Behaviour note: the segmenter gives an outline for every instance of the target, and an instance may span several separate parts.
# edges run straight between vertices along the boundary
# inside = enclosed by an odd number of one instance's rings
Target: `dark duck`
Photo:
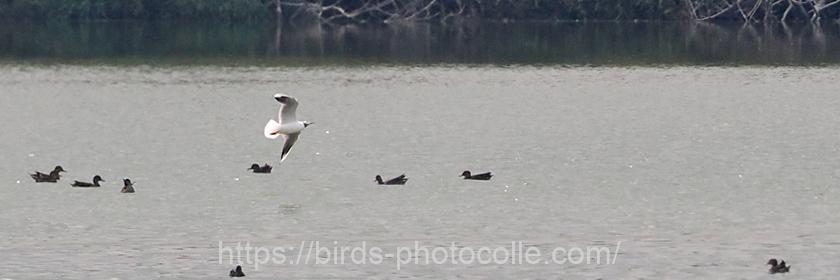
[[[789,272],[791,266],[786,265],[785,261],[781,259],[781,262],[777,261],[777,259],[770,259],[767,263],[767,265],[770,265],[769,273],[771,274],[780,273],[785,273]]]
[[[254,174],[255,173],[271,173],[273,167],[267,164],[265,164],[262,166],[259,165],[255,163],[251,165],[251,167],[247,170],[252,170]]]
[[[32,178],[37,182],[49,182],[53,183],[57,182],[60,178],[60,172],[67,172],[60,166],[56,166],[49,174],[45,174],[37,171],[33,174],[30,174],[31,178]]]
[[[489,180],[491,179],[493,175],[489,172],[472,175],[470,171],[465,171],[459,176],[464,177],[465,180]]]
[[[104,180],[98,175],[97,175],[93,177],[93,183],[86,182],[74,181],[75,182],[71,184],[71,186],[76,187],[100,187],[100,186],[99,182],[103,182],[106,180]]]
[[[406,178],[405,174],[403,174],[399,176],[388,180],[384,182],[382,178],[379,174],[375,178],[375,182],[376,182],[380,185],[403,185],[407,182],[408,178]]]
[[[230,271],[229,274],[230,277],[244,277],[245,275],[240,265],[237,265],[235,269]]]
[[[126,178],[122,181],[124,182],[124,186],[121,190],[121,193],[135,193],[135,189],[133,187],[133,183],[127,178]]]

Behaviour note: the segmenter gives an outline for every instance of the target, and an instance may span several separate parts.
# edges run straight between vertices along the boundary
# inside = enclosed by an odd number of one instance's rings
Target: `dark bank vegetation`
[[[455,19],[510,20],[722,20],[751,22],[766,21],[810,21],[815,22],[840,19],[840,0],[0,0],[0,14],[3,18],[30,19],[192,19],[237,21],[281,18],[292,19],[315,19],[325,22],[382,22],[405,21],[443,21]]]

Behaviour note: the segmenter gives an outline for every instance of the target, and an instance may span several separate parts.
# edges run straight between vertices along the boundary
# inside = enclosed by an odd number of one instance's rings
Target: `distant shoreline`
[[[261,67],[288,66],[308,67],[312,66],[431,65],[507,65],[588,66],[645,66],[654,67],[680,65],[713,66],[761,65],[768,66],[817,66],[840,65],[840,53],[835,51],[840,45],[840,26],[833,24],[756,24],[676,22],[577,22],[542,23],[515,22],[511,23],[485,22],[458,24],[424,23],[383,25],[379,24],[331,25],[264,22],[137,21],[121,20],[113,21],[96,20],[69,22],[54,21],[40,22],[20,22],[0,25],[0,64],[159,65],[201,65]]]
[[[19,20],[180,20],[239,21],[276,20],[279,16],[288,21],[315,20],[334,24],[355,23],[387,23],[401,21],[501,21],[551,22],[580,21],[704,21],[769,22],[815,22],[840,21],[840,0],[822,1],[813,0],[793,1],[744,0],[731,2],[716,0],[672,0],[668,1],[628,0],[526,1],[505,0],[484,2],[460,0],[427,0],[415,1],[393,0],[357,0],[310,2],[298,0],[248,0],[240,1],[214,0],[200,1],[178,0],[164,1],[142,0],[111,1],[106,0],[16,0],[12,1],[0,1],[0,18]],[[388,3],[401,3],[396,6]]]

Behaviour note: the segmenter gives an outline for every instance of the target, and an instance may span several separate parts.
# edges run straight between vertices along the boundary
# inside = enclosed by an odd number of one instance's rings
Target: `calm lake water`
[[[822,25],[748,25],[668,22],[534,23],[469,23],[444,25],[420,24],[381,26],[327,26],[306,24],[246,23],[228,24],[193,22],[94,22],[60,23],[7,23],[0,25],[0,61],[55,62],[122,64],[171,64],[291,66],[338,65],[468,63],[472,64],[607,65],[821,65],[840,63],[840,23],[826,23]]]
[[[825,32],[822,51],[791,48],[779,38],[752,42],[764,46],[779,44],[779,49],[735,44],[729,36],[716,43],[670,41],[677,31],[663,25],[652,29],[644,42],[621,47],[602,42],[631,35],[603,27],[584,27],[609,33],[591,36],[580,30],[575,37],[609,49],[590,50],[583,44],[515,25],[503,35],[481,26],[478,46],[436,41],[415,49],[398,34],[376,29],[330,41],[296,36],[272,51],[273,31],[256,29],[244,34],[223,30],[174,28],[151,35],[146,26],[122,23],[67,27],[70,33],[51,33],[42,26],[22,25],[0,49],[0,117],[4,122],[0,143],[0,257],[0,279],[226,279],[231,264],[219,262],[219,243],[292,248],[289,258],[296,258],[302,241],[318,241],[323,245],[380,247],[387,251],[420,243],[424,248],[506,246],[517,240],[548,255],[554,247],[621,246],[615,264],[512,264],[404,265],[397,271],[395,258],[386,258],[382,264],[263,264],[257,269],[242,258],[249,279],[768,279],[766,259],[779,256],[794,265],[789,276],[798,279],[829,279],[840,273],[840,191],[837,186],[840,175],[840,85],[835,33]],[[281,143],[263,138],[263,125],[278,112],[273,93],[288,93],[299,99],[298,117],[316,123],[305,130],[287,160],[270,175],[252,175],[245,170],[252,162],[278,163]],[[58,163],[68,170],[59,184],[34,184],[27,174],[35,170],[47,171]],[[374,175],[395,176],[404,173],[410,178],[406,186],[375,186]],[[99,190],[70,188],[71,180],[88,180],[97,173],[107,180]],[[457,176],[466,169],[497,174],[490,182],[466,182]],[[136,194],[119,194],[123,177],[135,180]],[[246,38],[240,41],[209,35],[226,32]],[[811,65],[821,60],[828,66],[808,67],[769,64]],[[797,46],[813,46],[811,39],[801,39]],[[697,64],[734,64],[742,66],[705,66]]]

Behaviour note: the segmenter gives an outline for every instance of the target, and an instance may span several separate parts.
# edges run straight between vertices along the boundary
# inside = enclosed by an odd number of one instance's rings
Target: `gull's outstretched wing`
[[[283,124],[297,122],[296,115],[296,110],[298,103],[295,99],[289,96],[281,94],[277,94],[273,96],[281,105],[278,115],[278,123]]]
[[[293,133],[295,134],[284,135],[285,139],[280,161],[281,163],[284,161],[292,147],[297,140],[300,134],[301,133]]]

